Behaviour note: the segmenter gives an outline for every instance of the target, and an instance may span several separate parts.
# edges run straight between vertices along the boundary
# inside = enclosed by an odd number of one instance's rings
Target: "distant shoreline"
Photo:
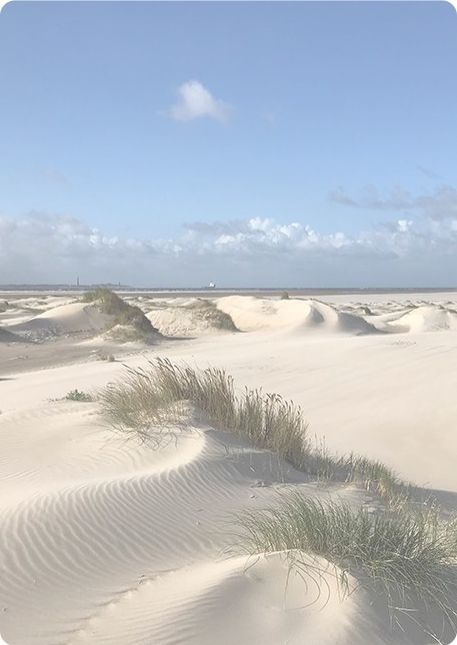
[[[246,287],[242,288],[230,287],[213,288],[207,287],[191,287],[183,288],[161,287],[134,287],[127,285],[84,285],[76,286],[63,284],[61,285],[0,285],[0,294],[12,295],[17,294],[23,295],[28,294],[45,293],[51,295],[59,295],[79,293],[102,286],[107,287],[117,292],[126,294],[133,293],[148,295],[155,295],[159,297],[170,295],[189,295],[206,296],[210,294],[219,295],[234,295],[238,294],[251,295],[278,295],[286,291],[291,295],[297,296],[318,295],[328,296],[335,295],[372,294],[406,294],[429,293],[457,293],[457,287],[361,287],[335,288],[263,287]]]

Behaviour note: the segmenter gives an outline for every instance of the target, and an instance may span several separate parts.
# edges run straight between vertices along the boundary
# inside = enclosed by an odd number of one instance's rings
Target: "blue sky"
[[[439,2],[377,3],[127,3],[18,2],[7,5],[0,16],[0,282],[73,281],[76,270],[88,281],[120,281],[144,285],[193,286],[211,279],[228,286],[443,286],[457,284],[457,81],[457,15],[451,5]]]

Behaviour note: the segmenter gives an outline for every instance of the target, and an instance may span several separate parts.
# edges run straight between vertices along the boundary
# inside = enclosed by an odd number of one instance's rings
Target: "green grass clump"
[[[208,422],[218,428],[229,431],[245,439],[256,447],[272,450],[296,468],[319,480],[352,483],[379,497],[389,507],[400,507],[408,501],[412,488],[398,478],[394,472],[382,463],[352,454],[345,456],[338,456],[330,452],[324,446],[313,447],[307,436],[308,425],[300,407],[274,393],[265,393],[259,389],[236,390],[232,377],[223,370],[212,368],[200,370],[174,364],[166,359],[159,358],[150,362],[148,369],[127,369],[124,380],[109,385],[100,395],[105,417],[117,429],[146,436],[149,428],[165,422],[173,422],[173,417],[167,410],[176,410],[176,403],[187,401],[203,414]]]
[[[319,445],[311,452],[308,471],[322,481],[337,481],[355,484],[381,499],[388,507],[399,509],[409,501],[415,491],[415,487],[401,480],[395,472],[380,461],[371,459],[352,453],[348,455],[339,456],[332,453],[323,445]]]
[[[203,414],[206,420],[217,428],[229,431],[247,440],[255,446],[272,450],[298,468],[303,468],[306,462],[309,448],[307,437],[307,424],[299,407],[275,394],[267,394],[257,389],[246,389],[239,393],[235,392],[233,378],[223,370],[212,368],[200,370],[174,365],[169,360],[160,358],[151,362],[148,370],[127,368],[126,378],[122,381],[109,385],[100,395],[105,416],[117,429],[138,431],[144,436],[149,427],[171,417],[165,411],[176,409],[175,403],[187,402]]]
[[[84,392],[77,389],[74,389],[67,393],[67,394],[64,398],[67,400],[83,402],[91,402],[95,399],[89,394]]]
[[[414,621],[420,609],[422,616],[437,610],[451,629],[455,629],[457,589],[457,527],[455,523],[440,522],[436,510],[427,508],[420,512],[372,514],[363,508],[353,510],[342,502],[323,502],[295,493],[284,499],[280,505],[262,511],[246,512],[238,516],[240,548],[251,555],[268,552],[289,552],[294,566],[306,566],[306,559],[299,555],[309,554],[323,558],[335,566],[335,571],[344,591],[348,591],[350,574],[362,586],[382,597],[390,614],[406,614]]]
[[[158,332],[140,308],[126,302],[115,293],[109,289],[100,287],[88,292],[84,293],[82,297],[83,302],[92,303],[97,303],[102,313],[112,316],[114,319],[113,326],[119,325],[125,327],[129,326],[133,327],[136,333],[133,338],[137,340]]]
[[[439,507],[430,501],[421,504],[412,494],[413,489],[401,481],[392,470],[379,462],[352,454],[338,457],[322,447],[313,447],[308,438],[308,427],[300,407],[276,394],[265,393],[260,389],[236,390],[233,378],[223,370],[214,368],[200,370],[159,358],[150,362],[146,369],[127,369],[125,378],[106,387],[99,396],[105,417],[113,427],[146,439],[173,425],[183,421],[183,406],[189,405],[200,413],[213,427],[229,431],[258,448],[271,450],[297,468],[315,478],[356,484],[382,500],[384,506],[372,514],[365,508],[353,509],[341,502],[321,502],[297,494],[285,498],[280,505],[258,512],[245,513],[238,517],[240,546],[251,555],[268,552],[283,552],[290,554],[293,565],[306,566],[304,554],[324,558],[333,565],[343,588],[348,589],[350,575],[368,589],[379,594],[388,612],[404,614],[418,622],[436,609],[444,622],[452,627],[455,616],[457,555],[457,521],[441,522]],[[432,633],[432,621],[424,629]]]

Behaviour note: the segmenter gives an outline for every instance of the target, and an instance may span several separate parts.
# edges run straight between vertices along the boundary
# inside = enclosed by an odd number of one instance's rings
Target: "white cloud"
[[[178,101],[170,110],[170,116],[177,121],[187,122],[198,118],[207,117],[222,122],[226,122],[230,116],[230,107],[222,101],[215,98],[207,88],[203,84],[196,80],[189,80],[181,85],[178,89]]]
[[[399,232],[405,232],[405,233],[409,231],[413,225],[413,221],[411,220],[401,219],[397,221],[397,228]]]
[[[0,283],[57,283],[74,282],[78,274],[83,282],[115,282],[143,286],[200,286],[212,279],[230,286],[321,286],[410,285],[429,286],[452,283],[457,272],[457,219],[430,219],[426,221],[402,218],[352,235],[336,230],[325,234],[301,222],[279,222],[273,219],[256,217],[246,220],[187,224],[183,233],[175,238],[140,239],[108,235],[72,217],[34,212],[19,218],[0,217]]]

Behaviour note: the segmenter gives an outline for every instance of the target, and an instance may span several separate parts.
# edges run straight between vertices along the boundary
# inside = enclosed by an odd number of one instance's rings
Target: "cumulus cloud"
[[[188,122],[198,118],[207,117],[222,122],[226,122],[230,116],[230,108],[227,104],[220,100],[215,98],[207,88],[203,84],[196,80],[189,80],[181,85],[178,89],[178,100],[172,107],[169,112],[170,116],[177,121]]]
[[[443,220],[432,219],[420,222],[404,217],[352,235],[339,231],[323,233],[302,222],[280,222],[270,218],[254,218],[224,222],[198,222],[187,224],[181,234],[174,238],[158,238],[144,239],[109,235],[73,217],[46,213],[31,213],[19,218],[0,217],[0,283],[57,283],[74,282],[77,274],[85,282],[118,282],[141,286],[200,286],[212,280],[232,286],[318,286],[410,285],[419,284],[423,286],[450,283],[457,270],[457,217]]]

